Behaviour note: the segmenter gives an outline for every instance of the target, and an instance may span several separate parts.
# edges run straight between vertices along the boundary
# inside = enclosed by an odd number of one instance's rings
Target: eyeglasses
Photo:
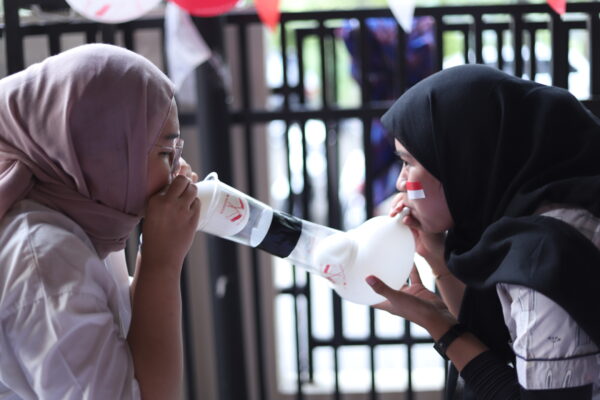
[[[169,162],[171,166],[171,170],[170,172],[173,176],[178,173],[180,166],[180,160],[184,144],[184,140],[180,138],[174,140],[174,146],[165,146],[155,145],[156,147],[170,151],[169,152]]]

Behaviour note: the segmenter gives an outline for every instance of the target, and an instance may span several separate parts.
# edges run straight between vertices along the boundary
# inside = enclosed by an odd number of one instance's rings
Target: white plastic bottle
[[[348,233],[300,219],[277,210],[219,181],[217,174],[213,172],[202,181],[197,183],[198,193],[202,205],[198,230],[249,246],[259,248],[327,279],[332,287],[342,298],[356,303],[371,305],[385,300],[366,284],[365,279],[368,275],[376,275],[392,288],[399,289],[406,281],[413,263],[414,251],[414,240],[409,229],[400,221],[401,217],[374,217]]]

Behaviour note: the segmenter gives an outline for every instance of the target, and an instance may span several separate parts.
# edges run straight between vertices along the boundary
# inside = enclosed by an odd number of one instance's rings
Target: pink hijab
[[[166,76],[148,60],[128,50],[113,45],[91,44],[71,49],[8,77],[0,81],[0,219],[19,200],[29,198],[65,214],[81,226],[93,243],[100,257],[104,258],[108,253],[124,248],[126,240],[141,218],[146,200],[147,164],[148,153],[157,139],[170,110],[174,93],[173,86]]]

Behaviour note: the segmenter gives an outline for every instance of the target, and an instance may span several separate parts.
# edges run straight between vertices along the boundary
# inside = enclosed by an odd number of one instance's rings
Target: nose
[[[396,181],[396,187],[398,191],[405,191],[405,189],[407,178],[407,171],[405,165],[403,165],[403,166],[398,177]]]

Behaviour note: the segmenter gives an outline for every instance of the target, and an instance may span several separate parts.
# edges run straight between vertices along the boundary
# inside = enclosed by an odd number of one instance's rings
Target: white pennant
[[[210,49],[196,28],[189,14],[178,6],[172,2],[167,2],[165,13],[166,54],[169,76],[178,91],[180,90],[184,81],[192,71],[204,62],[210,59],[211,55]]]
[[[388,4],[395,18],[399,24],[406,33],[410,33],[412,29],[413,17],[414,16],[415,2],[417,0],[388,0]]]

